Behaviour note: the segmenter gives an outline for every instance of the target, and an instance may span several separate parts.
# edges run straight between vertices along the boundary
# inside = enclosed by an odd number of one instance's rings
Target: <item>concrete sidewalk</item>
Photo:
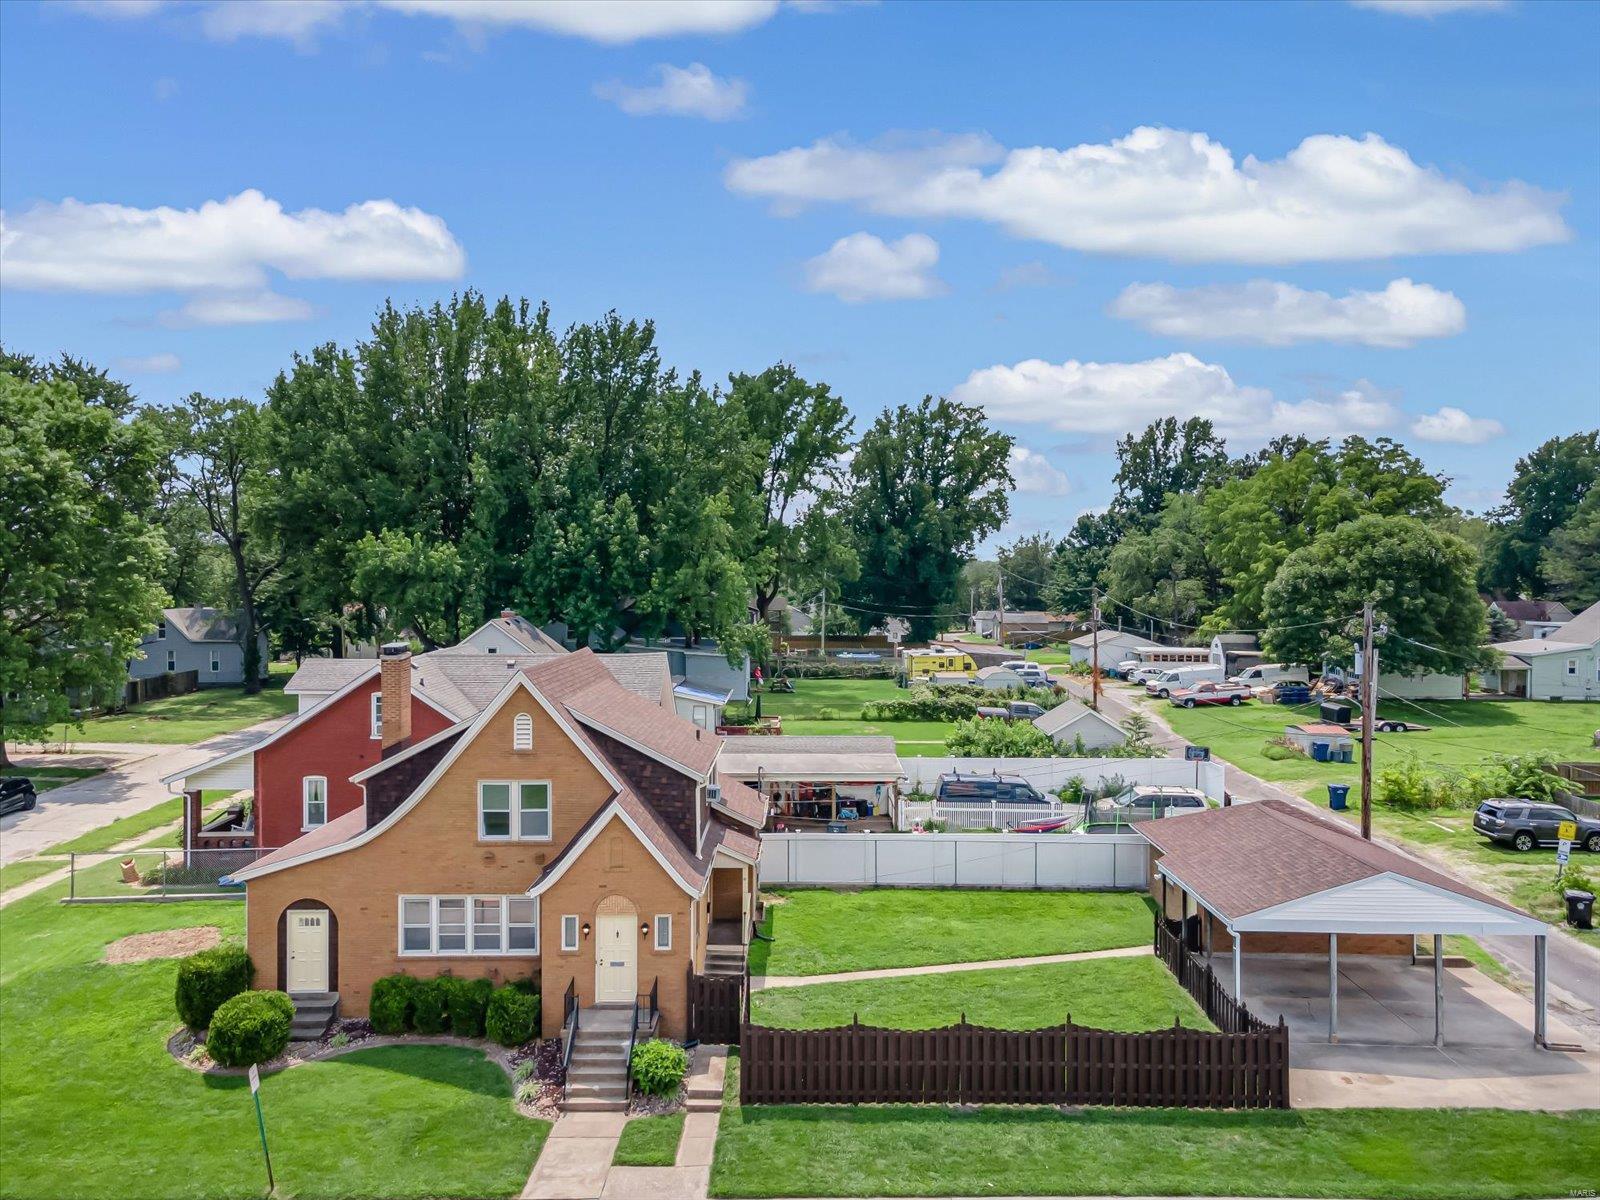
[[[771,988],[793,987],[831,983],[1034,966],[1109,958],[1147,956],[1153,953],[1151,945],[1038,956],[893,968],[887,968],[804,976],[752,976],[750,982],[751,992]]]

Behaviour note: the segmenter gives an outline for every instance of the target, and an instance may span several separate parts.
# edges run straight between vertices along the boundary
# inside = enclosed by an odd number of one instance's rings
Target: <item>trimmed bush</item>
[[[655,1039],[636,1045],[633,1051],[630,1067],[635,1086],[646,1094],[664,1096],[674,1094],[685,1079],[689,1066],[689,1055],[680,1045],[664,1039]]]
[[[239,1067],[267,1062],[283,1053],[289,1042],[294,1011],[293,1003],[287,995],[278,991],[248,991],[232,997],[219,1006],[212,1017],[206,1042],[207,1051],[216,1062],[226,1066]]]
[[[412,1026],[418,1034],[433,1035],[445,1032],[449,1025],[448,988],[453,981],[448,975],[431,979],[418,980],[412,988]]]
[[[506,1046],[517,1046],[529,1041],[536,1035],[540,1009],[540,999],[512,985],[495,989],[489,999],[484,1021],[484,1029],[488,1038]]]
[[[480,1037],[484,1036],[486,1012],[494,987],[488,979],[453,979],[447,990],[449,1021],[452,1033],[460,1037]]]
[[[369,1004],[369,1016],[375,1032],[384,1035],[395,1035],[405,1033],[411,1024],[413,997],[416,981],[413,977],[403,974],[393,974],[378,979],[373,983]]]
[[[175,1001],[178,1016],[190,1029],[199,1031],[208,1027],[217,1009],[227,1000],[249,990],[254,978],[254,966],[242,946],[220,946],[190,955],[180,962],[177,973]]]

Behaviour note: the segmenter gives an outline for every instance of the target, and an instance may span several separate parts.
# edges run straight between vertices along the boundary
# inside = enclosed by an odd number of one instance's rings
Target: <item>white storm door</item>
[[[323,993],[329,991],[329,913],[323,909],[292,909],[287,916],[287,970],[286,991],[290,993]]]
[[[597,918],[595,998],[597,1004],[633,1003],[637,997],[636,968],[638,937],[631,915],[602,915]]]

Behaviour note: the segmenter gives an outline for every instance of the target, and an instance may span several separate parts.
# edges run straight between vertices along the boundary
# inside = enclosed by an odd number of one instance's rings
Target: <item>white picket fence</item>
[[[1021,822],[1066,817],[1078,820],[1082,815],[1082,806],[1078,804],[1065,804],[1053,799],[1047,804],[1002,803],[995,801],[940,802],[936,799],[932,801],[901,801],[897,813],[899,830],[909,830],[931,821],[941,822],[951,830],[1003,829]]]
[[[971,776],[999,774],[1020,777],[1042,792],[1056,793],[1074,778],[1082,779],[1086,788],[1095,788],[1114,776],[1132,785],[1181,786],[1197,788],[1220,805],[1224,795],[1224,766],[1215,762],[1191,762],[1180,759],[1010,758],[905,757],[900,760],[906,780],[901,793],[913,790],[935,793],[940,775],[954,773]],[[911,823],[903,815],[911,806],[903,805],[899,828],[908,829]],[[1044,806],[1031,806],[1036,815],[1042,814]]]
[[[1137,834],[1091,835],[1040,834],[883,834],[765,833],[758,877],[762,886],[1009,888],[1023,890],[1143,890],[1148,884],[1149,844]]]

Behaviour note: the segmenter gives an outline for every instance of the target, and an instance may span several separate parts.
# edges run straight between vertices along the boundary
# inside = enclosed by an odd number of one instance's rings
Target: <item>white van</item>
[[[1215,664],[1177,667],[1164,671],[1148,680],[1145,685],[1147,694],[1163,699],[1169,698],[1172,692],[1208,681],[1224,681],[1224,668]]]
[[[1268,686],[1281,682],[1309,683],[1309,673],[1306,667],[1281,664],[1258,664],[1247,668],[1231,678],[1231,682],[1243,684],[1253,687]]]
[[[1002,668],[1013,671],[1027,683],[1033,686],[1049,686],[1049,677],[1046,668],[1041,664],[1027,660],[1010,660],[1001,664]]]

